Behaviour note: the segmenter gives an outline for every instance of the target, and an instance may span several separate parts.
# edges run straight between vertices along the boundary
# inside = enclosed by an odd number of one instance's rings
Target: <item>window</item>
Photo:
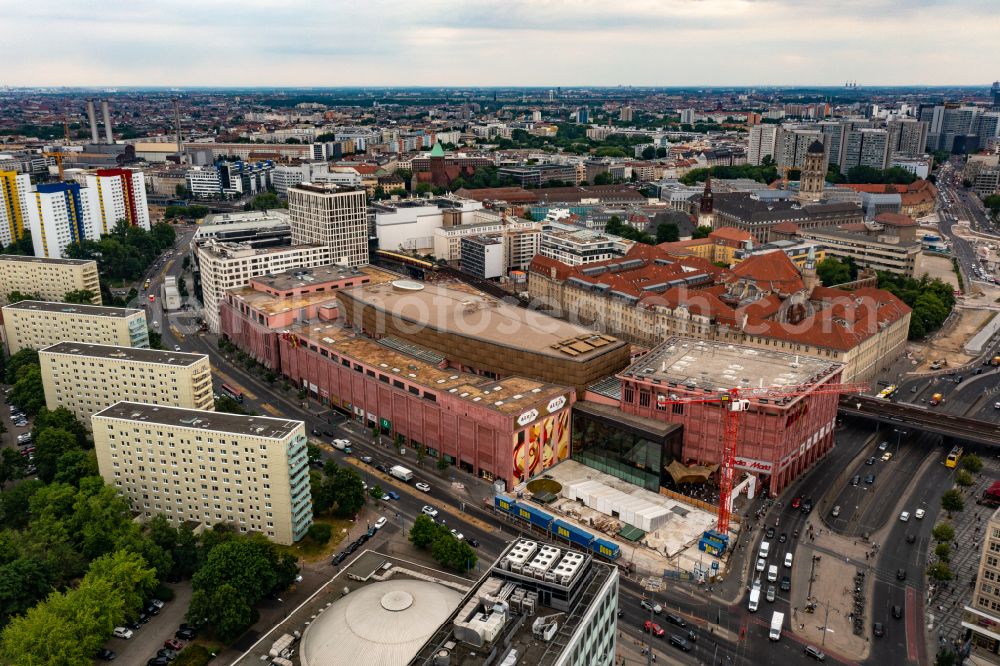
[[[684,403],[676,403],[671,406],[671,413],[677,415],[682,415],[684,412]]]

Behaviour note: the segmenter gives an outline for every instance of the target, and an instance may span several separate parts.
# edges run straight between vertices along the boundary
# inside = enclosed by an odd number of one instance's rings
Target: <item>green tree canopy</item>
[[[65,303],[84,304],[92,304],[96,294],[89,290],[77,290],[66,292],[63,299]]]
[[[964,508],[964,501],[961,492],[957,489],[953,488],[945,492],[941,498],[941,505],[944,510],[950,512],[962,511]]]
[[[670,223],[660,223],[656,229],[656,243],[675,242],[679,240],[679,230],[676,224]]]

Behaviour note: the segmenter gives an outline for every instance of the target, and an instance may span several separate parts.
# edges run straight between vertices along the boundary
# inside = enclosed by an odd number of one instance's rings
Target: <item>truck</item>
[[[936,406],[940,404],[943,400],[943,395],[940,393],[936,393],[932,395],[929,405]]]
[[[410,482],[413,478],[413,472],[407,468],[397,465],[390,468],[389,473],[392,476],[405,482]]]
[[[769,639],[772,641],[776,641],[780,640],[784,617],[784,613],[775,611],[772,616],[769,633]]]
[[[1000,506],[1000,481],[994,481],[989,488],[983,491],[982,495],[977,501],[978,504],[991,507],[996,507]]]
[[[755,587],[755,588],[751,590],[749,599],[748,610],[751,612],[755,612],[758,610],[761,591],[759,587]]]

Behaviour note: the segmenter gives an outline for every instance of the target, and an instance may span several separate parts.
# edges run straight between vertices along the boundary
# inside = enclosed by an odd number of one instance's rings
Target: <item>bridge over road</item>
[[[971,442],[1000,447],[1000,424],[954,415],[919,405],[899,403],[867,396],[844,395],[840,397],[839,413],[876,420],[883,423],[896,424]]]

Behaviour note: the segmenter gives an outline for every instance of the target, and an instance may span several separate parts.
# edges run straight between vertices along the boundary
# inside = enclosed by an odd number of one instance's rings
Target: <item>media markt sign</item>
[[[520,415],[517,420],[519,426],[526,426],[537,418],[539,414],[536,409],[533,409]]]

